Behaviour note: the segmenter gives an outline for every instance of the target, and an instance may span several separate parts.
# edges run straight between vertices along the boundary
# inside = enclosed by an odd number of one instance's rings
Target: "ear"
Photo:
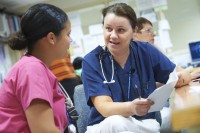
[[[136,32],[134,32],[133,35],[133,39],[134,41],[138,41],[138,36]]]
[[[138,27],[136,26],[134,30],[133,28],[133,40],[136,41],[138,40],[138,36],[137,33]]]
[[[47,41],[51,44],[54,45],[56,41],[56,37],[54,33],[53,32],[49,32],[46,37],[47,37]]]

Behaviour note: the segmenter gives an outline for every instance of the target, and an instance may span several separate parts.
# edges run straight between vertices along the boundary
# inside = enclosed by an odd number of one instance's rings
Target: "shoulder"
[[[135,41],[131,41],[131,46],[134,47],[139,50],[146,50],[144,51],[149,50],[156,50],[156,48],[147,42]]]
[[[40,60],[33,56],[25,56],[21,58],[19,64],[19,69],[22,68],[23,68],[23,71],[25,69],[34,71],[35,70],[46,70],[48,67]]]
[[[46,65],[40,60],[32,56],[23,56],[13,67],[9,74],[11,76],[15,76],[19,77],[20,76],[24,77],[29,76],[34,77],[32,76],[38,75],[38,77],[44,77],[46,75],[50,76],[53,76],[53,74],[51,75],[50,72],[50,71]]]
[[[150,44],[146,42],[142,42],[138,41],[137,42],[135,41],[131,41],[131,44],[130,44],[133,50],[136,50],[139,55],[151,56],[149,55],[154,54],[158,54],[159,53],[157,49]]]
[[[104,51],[103,50],[102,46],[97,46],[96,48],[84,56],[83,61],[94,61],[98,59],[100,54]]]

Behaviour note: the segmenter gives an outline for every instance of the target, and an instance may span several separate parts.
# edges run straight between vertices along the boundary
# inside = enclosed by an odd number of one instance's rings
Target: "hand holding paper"
[[[149,95],[148,99],[152,99],[150,100],[154,101],[154,105],[152,105],[148,112],[151,112],[160,111],[164,106],[171,94],[174,89],[175,86],[177,81],[178,81],[178,77],[176,73],[176,72],[175,68],[174,70],[171,74],[170,72],[169,78],[166,84],[158,88],[152,93]]]

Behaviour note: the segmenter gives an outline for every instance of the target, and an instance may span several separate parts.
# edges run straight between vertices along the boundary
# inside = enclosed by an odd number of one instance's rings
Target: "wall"
[[[169,21],[171,27],[170,34],[173,45],[172,51],[167,55],[171,58],[178,64],[181,66],[186,67],[189,62],[190,64],[191,60],[188,44],[190,42],[199,41],[200,39],[200,25],[199,27],[200,19],[200,1],[198,0],[189,0],[191,1],[185,0],[168,0],[168,6],[169,10],[165,11],[166,17]]]
[[[200,40],[200,25],[199,27],[200,19],[200,1],[198,0],[168,0],[168,10],[164,11],[165,15],[168,20],[171,27],[170,34],[171,40],[173,44],[173,46],[170,53],[168,53],[169,57],[178,56],[183,56],[183,54],[187,54],[187,56],[189,56],[188,45],[189,42],[194,41]],[[98,8],[81,12],[80,10],[80,12],[82,27],[84,34],[88,34],[88,29],[89,25],[98,24],[98,23],[102,23],[101,16],[101,11],[103,7],[103,6]],[[136,0],[129,0],[128,3],[133,7],[136,12],[137,16],[138,14],[135,1]],[[157,30],[157,21],[154,25],[155,30]],[[189,61],[189,60],[186,61],[185,64]],[[186,58],[189,59],[191,58],[189,57]]]
[[[188,42],[200,40],[200,25],[199,27],[200,19],[200,1],[198,0],[168,0],[168,4],[169,9],[165,12],[166,16],[167,20],[168,19],[171,26],[170,34],[171,36],[172,41],[174,45],[173,50],[175,52],[182,50],[188,51]]]
[[[200,0],[168,0],[168,10],[164,11],[165,15],[169,22],[171,27],[170,34],[171,39],[174,46],[173,47],[170,53],[168,53],[170,57],[174,56],[178,56],[184,54],[188,54],[188,43],[192,41],[200,40],[200,26],[198,25],[200,22]],[[81,25],[83,32],[84,35],[90,34],[89,33],[88,27],[91,25],[98,24],[102,23],[102,19],[101,12],[102,8],[106,6],[104,5],[101,5],[97,6],[77,11],[80,16],[81,21]],[[133,7],[136,12],[137,16],[138,14],[135,0],[124,0],[129,3],[131,7]],[[154,23],[154,27],[156,31],[157,29],[157,23]],[[117,0],[115,0],[116,3]]]
[[[91,8],[88,10],[84,10],[80,11],[80,15],[82,26],[83,32],[84,34],[88,34],[89,32],[88,28],[90,24],[91,25],[98,24],[102,22],[101,15],[101,11],[104,6],[103,5],[99,5],[101,6],[98,6]]]

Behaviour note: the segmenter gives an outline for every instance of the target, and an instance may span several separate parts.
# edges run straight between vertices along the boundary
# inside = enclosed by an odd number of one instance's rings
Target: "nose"
[[[155,37],[156,35],[157,34],[152,34],[152,37]]]
[[[154,31],[152,34],[153,38],[154,37],[156,36],[156,32]]]
[[[110,37],[112,38],[116,38],[117,36],[117,34],[115,30],[112,30],[111,34],[110,32]]]
[[[68,37],[70,42],[72,42],[73,41],[71,37],[70,36]]]

